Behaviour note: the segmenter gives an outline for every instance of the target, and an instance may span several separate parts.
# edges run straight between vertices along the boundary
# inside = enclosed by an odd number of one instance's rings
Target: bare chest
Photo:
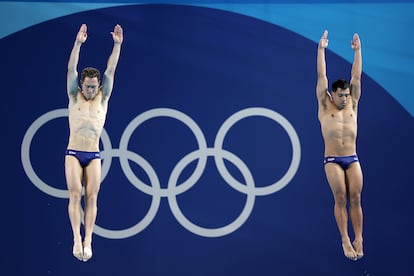
[[[351,108],[350,110],[341,110],[331,111],[327,110],[320,119],[322,131],[323,134],[326,139],[330,139],[351,137],[355,138],[357,130],[357,124],[356,115]]]
[[[341,126],[351,126],[356,124],[356,117],[354,112],[350,108],[350,110],[331,111],[327,111],[323,116],[322,121],[324,124],[329,125],[336,126],[334,125]]]
[[[77,101],[71,102],[69,105],[69,118],[72,124],[80,127],[83,125],[93,125],[97,128],[100,128],[104,123],[107,109],[105,104],[101,102],[100,96],[93,100],[87,101],[79,96],[78,97]]]
[[[93,119],[94,118],[99,118],[103,116],[105,116],[105,110],[103,105],[97,102],[78,102],[71,106],[72,115],[78,117],[84,117],[85,119],[89,118]]]

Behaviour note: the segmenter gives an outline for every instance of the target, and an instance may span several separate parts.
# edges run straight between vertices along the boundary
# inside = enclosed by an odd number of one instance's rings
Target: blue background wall
[[[383,1],[346,2],[324,1],[285,3],[281,1],[256,2],[170,1],[158,4],[148,2],[132,3],[0,2],[0,50],[3,55],[0,70],[4,97],[0,111],[3,119],[1,171],[5,188],[2,201],[3,225],[2,275],[71,275],[78,273],[109,275],[410,275],[413,243],[411,157],[414,153],[413,96],[411,85],[414,56],[410,29],[414,7],[411,1],[387,3]],[[72,235],[69,224],[63,162],[68,136],[66,82],[66,65],[76,34],[81,23],[88,23],[88,41],[82,46],[79,69],[91,65],[104,70],[113,43],[109,33],[117,22],[124,27],[125,37],[102,142],[104,175],[98,205],[99,209],[94,238],[94,257],[87,263],[81,263],[72,256]],[[365,257],[357,262],[348,261],[343,255],[333,213],[333,199],[323,171],[323,144],[316,112],[316,46],[324,29],[329,29],[328,78],[349,77],[352,59],[350,41],[355,31],[361,35],[364,62],[363,93],[360,103],[358,149],[365,180],[363,193]],[[224,158],[227,175],[220,163],[220,157]]]

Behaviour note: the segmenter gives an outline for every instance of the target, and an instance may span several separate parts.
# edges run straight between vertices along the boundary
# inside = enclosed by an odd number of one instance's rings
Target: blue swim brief
[[[66,151],[66,155],[70,155],[76,157],[83,169],[84,168],[89,164],[91,160],[96,159],[100,159],[101,157],[100,152],[92,152],[80,151],[68,149]]]
[[[352,155],[350,156],[328,156],[324,158],[324,165],[328,163],[335,163],[340,165],[344,170],[348,169],[351,163],[355,162],[359,162],[357,155]]]

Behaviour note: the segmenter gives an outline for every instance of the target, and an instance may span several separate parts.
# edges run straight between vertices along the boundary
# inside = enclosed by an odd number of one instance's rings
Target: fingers
[[[111,34],[113,35],[122,35],[123,31],[121,26],[118,24],[114,27],[113,33],[112,31]]]
[[[77,35],[76,39],[78,43],[84,43],[86,41],[87,37],[87,26],[86,24],[82,24]]]
[[[359,36],[356,32],[353,36],[352,42],[351,43],[351,47],[356,50],[356,49],[360,49],[360,47],[361,45]]]
[[[358,43],[359,43],[359,36],[356,32],[353,36],[353,41],[352,39],[353,44]]]
[[[115,43],[122,43],[123,41],[123,31],[122,27],[118,24],[114,27],[114,30],[111,34],[113,38]]]
[[[81,33],[82,32],[85,32],[86,34],[87,30],[87,25],[86,24],[82,24],[80,28]]]
[[[328,45],[328,31],[326,30],[324,31],[319,43],[319,47],[322,48],[326,48]]]
[[[116,25],[115,26],[113,32],[110,32],[113,37],[115,42],[120,43],[122,43],[123,37],[123,31],[122,27],[118,24]],[[86,24],[82,24],[79,30],[77,37],[77,41],[82,43],[86,41],[87,37],[87,26]]]
[[[80,29],[79,32],[83,37],[86,37],[87,35],[87,26],[86,24],[82,24]]]
[[[123,30],[121,26],[118,24],[114,27],[114,33],[117,34],[122,34]]]
[[[355,40],[359,40],[359,36],[358,33],[355,33],[353,36],[354,41]]]

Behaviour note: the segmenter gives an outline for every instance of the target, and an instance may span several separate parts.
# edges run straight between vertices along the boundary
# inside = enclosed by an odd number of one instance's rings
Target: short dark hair
[[[343,89],[341,90],[345,90],[349,88],[350,88],[350,84],[345,80],[343,79],[339,79],[334,82],[333,81],[332,88],[332,92],[336,92],[338,88]]]
[[[97,69],[93,67],[87,67],[83,69],[81,75],[81,82],[83,82],[86,77],[92,78],[97,77],[99,83],[100,79],[100,71]]]

